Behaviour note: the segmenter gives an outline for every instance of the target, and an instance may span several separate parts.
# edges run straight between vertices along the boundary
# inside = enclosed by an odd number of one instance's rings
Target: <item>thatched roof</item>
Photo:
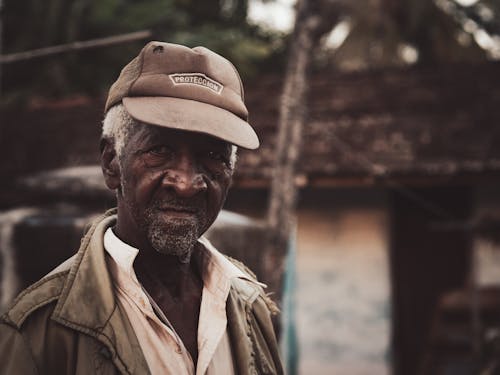
[[[302,154],[299,169],[311,184],[355,179],[369,181],[372,177],[379,181],[389,178],[418,178],[441,179],[445,177],[472,176],[497,174],[500,170],[500,64],[493,63],[473,66],[462,65],[357,73],[342,75],[330,73],[316,73],[311,80],[311,88]],[[275,146],[274,142],[275,124],[277,120],[281,82],[272,79],[268,81],[261,80],[247,89],[250,112],[263,143],[258,156],[243,156],[240,165],[240,171],[244,179],[253,178],[257,180],[269,178]]]
[[[497,176],[500,168],[500,63],[489,63],[473,66],[465,65],[378,71],[344,74],[321,72],[313,73],[308,110],[308,118],[304,131],[303,155],[299,167],[300,173],[299,180],[304,184],[318,185],[336,183],[375,183],[395,179],[424,179],[429,182],[467,176],[489,178]],[[4,156],[0,162],[0,176],[10,176],[69,166],[95,164],[98,160],[98,141],[102,116],[103,100],[78,97],[57,102],[38,100],[27,109],[3,110],[0,146]],[[252,121],[263,144],[257,152],[241,151],[239,169],[235,179],[240,186],[266,186],[271,175],[282,83],[279,77],[269,76],[256,79],[246,85],[246,99]]]

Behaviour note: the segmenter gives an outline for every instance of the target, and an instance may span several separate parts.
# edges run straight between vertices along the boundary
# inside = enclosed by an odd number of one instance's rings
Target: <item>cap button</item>
[[[163,53],[164,51],[164,47],[159,45],[158,45],[153,48],[153,53],[157,54],[159,53]]]

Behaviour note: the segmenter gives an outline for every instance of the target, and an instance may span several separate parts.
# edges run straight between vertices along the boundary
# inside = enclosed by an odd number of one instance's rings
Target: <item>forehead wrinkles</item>
[[[158,131],[157,131],[155,126],[142,123],[138,123],[136,127],[134,128],[134,132],[130,135],[129,139],[128,146],[134,146],[130,150],[133,154],[139,148],[151,142],[159,137]]]

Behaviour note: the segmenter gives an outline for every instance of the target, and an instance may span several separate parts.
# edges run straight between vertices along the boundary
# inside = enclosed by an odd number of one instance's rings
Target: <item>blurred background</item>
[[[221,250],[246,261],[269,286],[282,307],[281,341],[288,374],[497,374],[500,370],[500,60],[500,1],[494,0],[297,0],[95,0],[0,0],[0,155],[0,307],[5,308],[19,290],[32,283],[76,251],[86,222],[114,204],[113,194],[105,189],[100,173],[98,145],[105,98],[110,84],[146,41],[154,39],[195,46],[204,45],[231,59],[242,75],[250,120],[263,143],[258,151],[240,151],[235,179],[223,213],[209,235]]]

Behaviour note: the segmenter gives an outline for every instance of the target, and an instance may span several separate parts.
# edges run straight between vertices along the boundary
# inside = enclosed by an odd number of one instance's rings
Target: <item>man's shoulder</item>
[[[241,271],[245,274],[253,281],[254,281],[258,283],[257,277],[254,272],[241,261],[234,258],[225,254],[222,255]]]
[[[269,294],[266,293],[264,289],[265,285],[259,282],[255,274],[242,262],[226,255],[224,256],[243,272],[248,277],[244,278],[234,278],[232,281],[232,289],[235,294],[249,305],[257,303],[263,304],[269,311],[272,315],[279,313],[279,309],[276,304],[272,299]]]
[[[11,304],[7,310],[0,318],[0,323],[5,323],[14,327],[20,329],[26,319],[36,311],[58,300],[61,294],[67,277],[69,273],[70,265],[68,261],[63,263],[50,273],[21,292],[15,300]]]
[[[85,235],[82,239],[79,251],[71,257],[62,263],[44,277],[21,292],[18,296],[10,305],[7,310],[0,318],[0,322],[19,329],[30,315],[48,305],[58,300],[62,293],[68,277],[73,266],[79,264],[83,255],[85,248],[87,248],[95,231],[97,226],[101,224],[105,227],[114,219],[116,210],[112,209],[94,220],[88,227]]]

